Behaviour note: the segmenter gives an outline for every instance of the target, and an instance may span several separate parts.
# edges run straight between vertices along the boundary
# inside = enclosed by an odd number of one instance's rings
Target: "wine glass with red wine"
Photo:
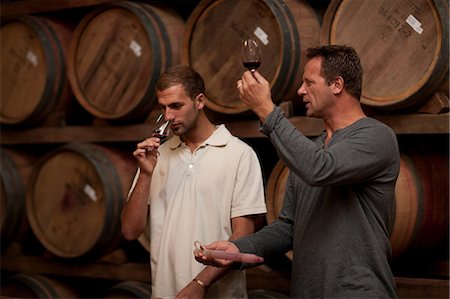
[[[160,139],[160,144],[161,144],[168,140],[168,139],[170,135],[170,130],[171,120],[165,120],[164,115],[160,114],[156,120],[155,125],[155,129],[153,130],[152,137],[156,137]],[[152,147],[146,149],[146,151],[152,151],[155,149]]]
[[[261,62],[261,48],[256,40],[251,38],[243,41],[242,48],[242,60],[244,67],[245,67],[253,73],[260,66]]]

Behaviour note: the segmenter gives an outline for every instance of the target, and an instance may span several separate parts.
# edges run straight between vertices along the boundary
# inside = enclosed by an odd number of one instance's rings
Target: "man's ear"
[[[198,110],[202,110],[204,107],[206,103],[205,102],[205,95],[203,93],[199,93],[194,100],[195,104],[195,106]]]
[[[344,87],[344,79],[340,76],[338,76],[334,79],[333,84],[333,92],[335,95],[339,94],[343,91]]]

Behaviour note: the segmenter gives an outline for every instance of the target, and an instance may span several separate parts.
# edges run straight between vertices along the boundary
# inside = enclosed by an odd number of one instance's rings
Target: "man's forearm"
[[[147,222],[149,189],[150,188],[151,176],[140,174],[138,180],[127,201],[124,205],[121,215],[122,227],[122,233],[126,239],[133,240],[137,238],[143,231]]]

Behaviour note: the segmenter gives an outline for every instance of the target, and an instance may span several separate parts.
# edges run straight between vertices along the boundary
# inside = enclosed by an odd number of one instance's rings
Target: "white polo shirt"
[[[151,243],[150,247],[152,280],[152,297],[165,298],[172,298],[196,276],[205,266],[197,262],[193,257],[194,241],[208,244],[214,241],[228,239],[232,233],[231,218],[247,215],[266,213],[262,175],[259,161],[253,149],[244,142],[232,135],[224,125],[219,125],[214,132],[193,154],[177,135],[170,139],[159,148],[160,155],[152,179],[150,194]],[[237,272],[233,271],[211,286],[207,294],[207,298],[246,298],[246,284],[244,271]]]

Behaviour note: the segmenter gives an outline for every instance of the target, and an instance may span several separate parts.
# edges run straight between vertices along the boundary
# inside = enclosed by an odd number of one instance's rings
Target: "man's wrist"
[[[206,284],[206,283],[199,279],[198,278],[194,278],[193,281],[194,282],[200,286],[206,291],[208,290],[209,285]]]
[[[269,114],[271,114],[275,108],[275,105],[272,103],[271,105],[267,105],[267,106],[261,108],[261,109],[257,114],[262,124],[263,123],[264,123]]]

